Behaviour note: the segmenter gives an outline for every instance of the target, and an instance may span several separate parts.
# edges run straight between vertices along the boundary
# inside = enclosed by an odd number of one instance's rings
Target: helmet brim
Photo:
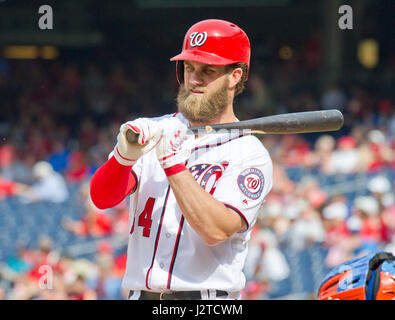
[[[239,62],[233,60],[217,56],[217,55],[211,53],[200,51],[185,51],[171,58],[170,61],[185,61],[185,60],[197,62],[212,65],[228,65],[233,64]]]

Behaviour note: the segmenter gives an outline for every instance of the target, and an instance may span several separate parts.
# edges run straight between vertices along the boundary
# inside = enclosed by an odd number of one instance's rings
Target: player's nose
[[[195,87],[202,86],[203,84],[203,78],[201,73],[196,71],[189,73],[189,81],[191,85],[191,86]]]

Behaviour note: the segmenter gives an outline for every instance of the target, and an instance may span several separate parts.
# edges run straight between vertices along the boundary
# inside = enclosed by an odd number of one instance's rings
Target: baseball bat
[[[192,132],[201,134],[214,133],[219,130],[239,130],[251,134],[289,134],[308,133],[334,131],[338,130],[343,126],[344,118],[341,112],[336,109],[330,110],[288,113],[263,117],[254,119],[228,123],[202,126],[189,128]],[[136,143],[138,138],[137,134],[130,130],[128,130],[126,136],[129,143]]]

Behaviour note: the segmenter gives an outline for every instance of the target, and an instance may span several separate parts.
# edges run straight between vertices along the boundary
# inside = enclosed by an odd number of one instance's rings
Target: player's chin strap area
[[[168,291],[160,292],[140,291],[140,295],[138,300],[201,300],[205,300],[203,296],[201,291]],[[215,297],[223,297],[228,296],[228,292],[220,290],[215,290]],[[136,292],[131,290],[129,293],[129,300]]]

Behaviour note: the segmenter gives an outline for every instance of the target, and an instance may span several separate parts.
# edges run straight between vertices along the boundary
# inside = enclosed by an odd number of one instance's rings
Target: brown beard
[[[184,83],[180,84],[177,100],[178,111],[181,112],[188,121],[196,123],[207,123],[219,117],[227,107],[228,103],[227,87],[230,81],[226,78],[223,85],[216,91],[209,95],[205,94],[201,96],[195,96],[186,88]]]

